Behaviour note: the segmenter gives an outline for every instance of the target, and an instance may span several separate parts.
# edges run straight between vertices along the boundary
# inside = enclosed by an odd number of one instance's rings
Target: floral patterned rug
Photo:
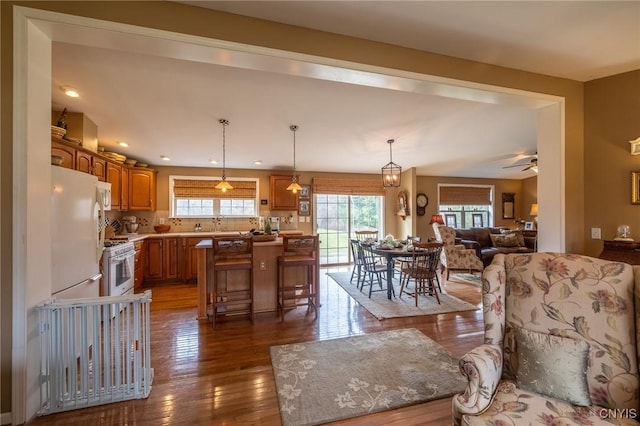
[[[319,424],[396,408],[450,396],[463,390],[466,383],[458,371],[458,359],[437,343],[415,329],[395,330],[323,341],[274,346],[270,350],[283,426]]]
[[[397,279],[394,279],[394,287],[396,296],[389,300],[386,291],[375,291],[369,299],[367,287],[364,292],[356,287],[355,278],[353,282],[350,282],[351,272],[332,272],[327,274],[362,306],[378,319],[383,320],[386,318],[403,317],[438,314],[452,312],[475,310],[480,308],[443,292],[439,294],[440,302],[439,305],[433,296],[420,296],[417,308],[413,298],[405,294],[402,298],[397,297],[399,293],[400,286]]]

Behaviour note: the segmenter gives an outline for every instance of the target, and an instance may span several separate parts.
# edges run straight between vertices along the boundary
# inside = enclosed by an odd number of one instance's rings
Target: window
[[[439,212],[446,220],[446,225],[456,228],[467,228],[474,227],[493,226],[493,196],[494,190],[493,186],[469,185],[450,185],[442,184],[438,186],[439,204]]]
[[[258,215],[258,179],[248,178],[235,178],[229,181],[234,189],[224,192],[215,188],[216,183],[220,182],[220,178],[196,176],[169,176],[170,216],[186,218],[191,217],[213,217],[217,216],[238,217],[254,217]]]
[[[384,212],[384,197],[385,191],[379,178],[348,179],[342,178],[313,178],[313,185],[316,232],[319,236],[320,242],[320,265],[339,264],[345,264],[351,262],[350,239],[354,230],[375,229],[383,236]]]

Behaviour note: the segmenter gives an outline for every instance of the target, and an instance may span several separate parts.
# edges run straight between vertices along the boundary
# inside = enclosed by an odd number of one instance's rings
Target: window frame
[[[254,203],[255,207],[255,211],[250,215],[223,215],[219,213],[219,203],[215,200],[227,199],[231,198],[213,198],[214,202],[214,215],[177,215],[176,210],[176,198],[173,190],[175,181],[180,179],[191,180],[220,181],[223,177],[219,176],[201,176],[179,175],[169,175],[168,185],[169,199],[169,218],[191,219],[208,218],[213,218],[222,216],[229,218],[238,218],[259,217],[260,202],[259,195],[260,179],[258,178],[237,177],[229,178],[226,180],[235,181],[240,181],[255,182],[256,187]],[[218,212],[216,215],[216,207]]]
[[[438,214],[444,215],[447,214],[460,214],[461,223],[457,225],[461,228],[464,227],[468,228],[473,226],[473,216],[470,216],[471,223],[466,223],[465,219],[465,215],[470,214],[481,214],[485,212],[484,210],[468,210],[463,207],[462,210],[452,210],[447,206],[454,206],[452,205],[440,205],[440,195],[442,187],[465,187],[488,188],[490,191],[490,203],[486,212],[488,220],[484,227],[491,227],[495,226],[496,220],[495,210],[496,210],[495,204],[496,200],[495,195],[495,185],[469,184],[455,184],[439,183],[437,187],[438,205],[437,203]],[[473,204],[458,204],[461,206],[473,206]]]

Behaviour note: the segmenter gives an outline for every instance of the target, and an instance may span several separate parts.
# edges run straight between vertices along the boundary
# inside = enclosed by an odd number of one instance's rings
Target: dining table
[[[363,248],[372,252],[373,253],[386,259],[387,277],[387,293],[388,299],[392,299],[393,289],[393,281],[394,259],[401,257],[408,257],[412,255],[412,252],[407,250],[406,246],[390,248],[384,248],[377,244],[370,244],[372,245],[363,244]]]

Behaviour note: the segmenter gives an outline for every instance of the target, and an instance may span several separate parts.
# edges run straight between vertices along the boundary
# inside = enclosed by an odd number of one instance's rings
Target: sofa
[[[476,227],[478,228],[456,229],[456,244],[462,244],[467,248],[471,248],[475,250],[477,255],[482,261],[485,267],[491,263],[495,255],[499,253],[507,254],[512,253],[531,253],[536,251],[536,231],[513,230],[505,227]]]

